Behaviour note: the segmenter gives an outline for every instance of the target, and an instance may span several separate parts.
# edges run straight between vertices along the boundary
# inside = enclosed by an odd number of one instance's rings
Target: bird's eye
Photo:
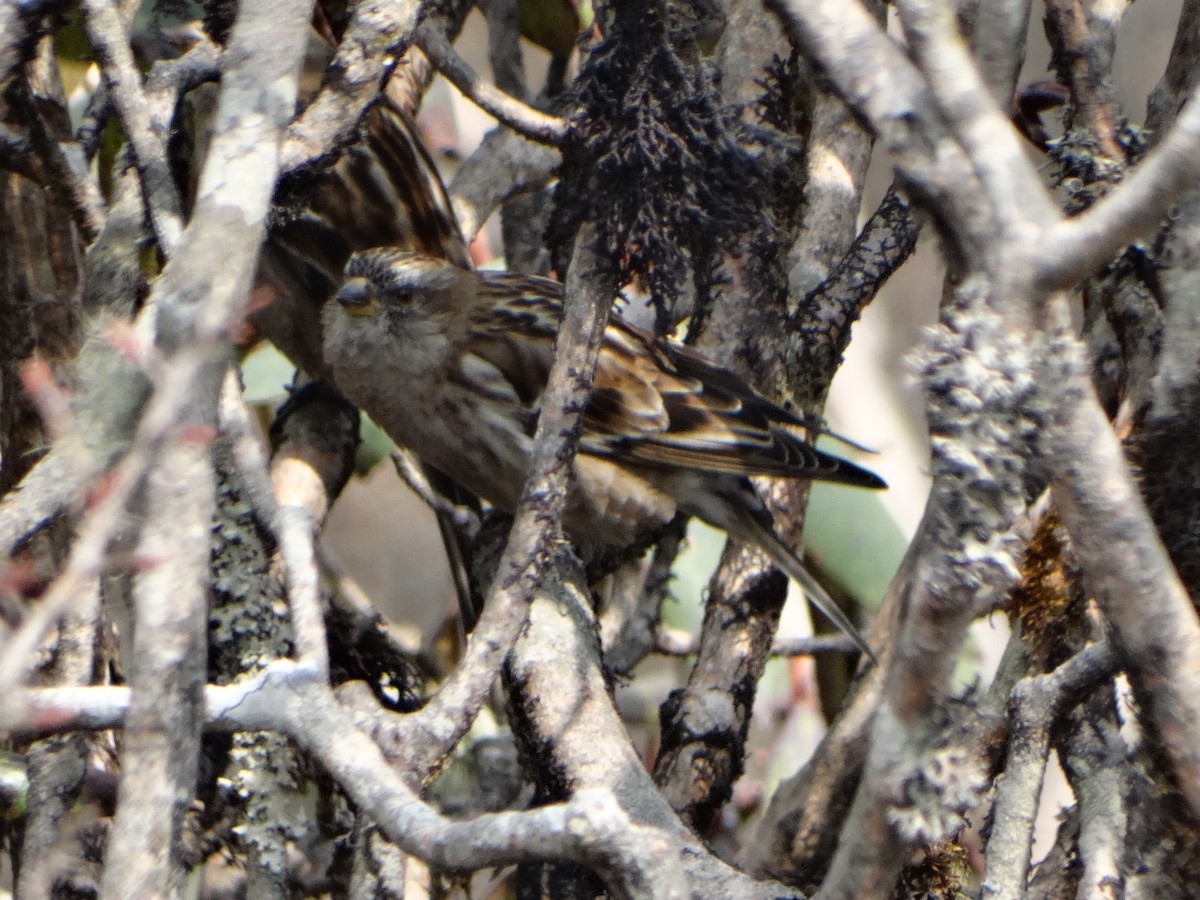
[[[394,303],[400,305],[408,305],[415,295],[414,290],[408,287],[391,287],[387,293],[388,299]]]

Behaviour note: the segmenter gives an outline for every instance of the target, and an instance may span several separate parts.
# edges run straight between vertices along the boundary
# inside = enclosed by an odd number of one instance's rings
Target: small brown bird
[[[302,194],[277,211],[260,259],[258,284],[248,322],[314,378],[327,374],[318,327],[313,327],[324,305],[341,285],[343,271],[353,252],[380,245],[403,246],[415,251],[444,257],[468,269],[472,264],[438,174],[409,117],[384,95],[365,114],[355,142],[343,150],[335,165],[311,182]]]
[[[509,512],[515,509],[529,468],[533,435],[562,317],[563,285],[544,278],[467,270],[436,259],[386,247],[356,253],[347,265],[345,284],[323,312],[325,356],[339,388],[398,442],[481,497]],[[574,486],[564,516],[565,531],[583,548],[627,547],[652,535],[680,512],[695,516],[764,551],[801,586],[819,609],[870,654],[864,639],[774,531],[769,513],[747,475],[818,479],[869,488],[885,487],[877,475],[814,448],[803,439],[804,421],[761,395],[734,374],[683,345],[660,339],[613,316],[605,332],[574,465]]]

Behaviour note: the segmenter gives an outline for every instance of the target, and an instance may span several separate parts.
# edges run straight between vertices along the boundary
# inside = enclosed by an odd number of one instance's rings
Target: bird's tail
[[[802,561],[781,539],[770,524],[746,506],[739,506],[736,527],[728,530],[735,538],[756,545],[769,555],[774,563],[801,587],[811,604],[827,617],[835,626],[852,639],[873,663],[876,657],[863,635],[805,567]],[[761,510],[764,518],[767,511]]]

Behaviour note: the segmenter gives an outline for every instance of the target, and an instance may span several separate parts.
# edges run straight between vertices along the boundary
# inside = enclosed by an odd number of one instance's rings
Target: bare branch
[[[90,456],[81,445],[65,446],[61,445],[53,449],[30,470],[20,484],[0,501],[0,558],[8,559],[16,546],[30,534],[43,526],[55,516],[78,501],[94,469]],[[4,683],[4,675],[0,673],[0,683]]]
[[[36,2],[17,3],[15,2],[0,4],[0,83],[6,83],[13,70],[22,62],[21,56],[39,19],[53,4],[48,0],[36,0]]]
[[[123,770],[102,887],[104,897],[153,898],[178,894],[186,874],[172,848],[197,778],[203,709],[201,692],[206,672],[208,540],[213,504],[212,473],[206,446],[178,441],[164,450],[147,479],[146,503],[149,510],[138,549],[147,569],[136,576],[133,592],[136,620],[133,658],[129,663],[131,696],[122,755]]]
[[[742,771],[744,745],[757,683],[761,677],[786,596],[786,577],[766,564],[765,555],[756,548],[743,546],[728,541],[717,571],[711,580],[696,658],[684,687],[674,693],[660,711],[662,738],[654,769],[655,782],[669,804],[692,827],[703,834],[731,794],[733,784]]]
[[[1070,705],[1078,702],[1081,695],[1115,673],[1115,657],[1107,644],[1096,644],[1079,653],[1049,674],[1028,677],[1017,683],[1010,699],[1010,734],[1005,772],[998,791],[992,815],[995,825],[988,842],[987,867],[983,888],[983,896],[1016,899],[1025,896],[1027,884],[1034,824],[1050,747],[1052,727]]]
[[[452,47],[443,33],[436,28],[425,27],[420,30],[417,40],[436,66],[449,80],[482,109],[516,132],[533,141],[555,147],[561,142],[566,130],[566,123],[559,117],[552,116],[533,108],[484,81]]]
[[[1200,176],[1200,90],[1189,98],[1169,132],[1150,154],[1109,194],[1077,217],[1061,221],[1049,228],[1039,246],[1038,256],[1034,261],[1039,283],[1044,290],[1069,289],[1081,280],[1097,272],[1126,246],[1150,232]]]
[[[42,168],[34,158],[32,147],[26,138],[7,126],[0,124],[0,168],[18,172],[31,180],[41,183],[46,179]]]
[[[1099,154],[1114,171],[1117,178],[1123,168],[1125,156],[1116,139],[1120,110],[1116,101],[1112,69],[1115,40],[1114,28],[1127,8],[1128,3],[1108,4],[1118,10],[1116,17],[1108,18],[1085,14],[1081,0],[1053,0],[1046,4],[1046,28],[1054,53],[1052,64],[1061,80],[1071,89],[1071,120],[1090,132],[1097,143]],[[1092,28],[1093,22],[1097,26],[1095,34]]]
[[[436,73],[434,66],[420,47],[411,45],[397,63],[387,86],[389,96],[408,115],[415,116],[425,92]],[[439,27],[450,41],[454,41],[461,30],[468,14],[475,4],[472,0],[445,0],[436,4],[436,11],[422,22],[425,27]]]
[[[811,637],[799,638],[775,639],[769,652],[770,657],[787,657],[809,656],[824,653],[839,653],[850,654],[859,652],[856,644],[846,635],[818,635]],[[671,629],[660,627],[658,631],[654,651],[665,655],[681,657],[693,655],[698,651],[698,641],[689,634]]]
[[[983,80],[957,28],[951,5],[937,0],[904,0],[898,4],[906,36],[947,124],[961,142],[988,197],[995,219],[994,224],[1005,236],[1028,226],[1030,222],[1044,223],[1056,221],[1059,212],[1030,162],[1005,110],[1001,110]]]
[[[804,182],[804,215],[788,256],[789,272],[788,285],[790,306],[794,308],[823,282],[827,281],[833,268],[845,257],[853,242],[862,200],[862,193],[874,142],[873,137],[841,100],[828,90],[820,90],[814,100],[805,161],[808,170]],[[887,16],[882,3],[869,3],[868,8],[877,18]],[[804,408],[809,408],[809,403],[801,401]]]
[[[883,702],[875,717],[865,771],[824,887],[830,896],[855,897],[892,890],[908,842],[930,845],[948,839],[975,800],[968,795],[974,779],[939,763],[940,748],[930,748],[926,723],[947,695],[954,660],[980,599],[1001,599],[1018,575],[1016,560],[1023,547],[1014,527],[1024,508],[1024,474],[1034,435],[1034,367],[1040,348],[994,310],[1001,302],[987,294],[984,279],[964,281],[944,310],[922,366],[933,447],[934,485],[921,529],[914,541],[918,556],[883,691]]]
[[[1024,62],[1031,10],[1031,0],[1000,0],[996,2],[970,1],[959,5],[959,23],[963,24],[965,8],[971,11],[971,23],[963,27],[970,40],[982,79],[1001,109],[1007,109],[1015,91],[1018,77]]]
[[[84,734],[73,734],[35,741],[24,754],[27,777],[27,795],[18,802],[11,798],[9,808],[27,810],[22,822],[22,861],[15,887],[22,896],[50,896],[51,887],[62,874],[62,840],[71,827],[71,812],[82,799],[87,778],[88,740]],[[92,680],[96,661],[97,631],[100,620],[100,588],[97,580],[92,582],[64,618],[59,633],[52,664],[40,674],[47,682],[74,685],[86,685]],[[49,536],[52,541],[67,537],[68,530],[61,525]]]
[[[66,101],[47,81],[57,86],[57,64],[47,38],[40,43],[37,59],[28,66],[28,91],[23,84],[15,85],[8,95],[18,105],[25,105],[23,115],[28,124],[27,140],[9,144],[9,154],[16,156],[14,168],[44,186],[50,194],[60,199],[63,208],[69,210],[85,241],[90,243],[99,234],[105,223],[105,205],[96,179],[90,171],[79,145],[71,140],[67,124],[58,120],[58,116],[44,114],[43,110],[56,109],[64,119]]]
[[[782,13],[802,51],[821,66],[844,101],[868,121],[886,150],[892,155],[902,184],[954,225],[960,251],[982,266],[983,261],[975,258],[993,233],[992,211],[982,191],[963,190],[963,185],[979,183],[971,161],[937,114],[938,104],[923,76],[859,3],[843,3],[836,0],[769,0]],[[885,80],[877,76],[882,70],[889,74]],[[962,54],[954,53],[956,63]]]
[[[655,787],[629,740],[609,692],[587,594],[577,566],[569,562],[555,568],[532,599],[527,629],[513,647],[506,679],[527,738],[541,751],[535,762],[543,769],[546,790],[579,796],[579,792],[610,791],[622,808],[665,838],[662,850],[669,864],[678,859],[692,896],[768,898],[781,886],[752,880],[700,849],[696,836],[679,821]],[[560,649],[547,660],[546,647]]]
[[[408,755],[416,773],[431,772],[462,736],[486,698],[503,661],[524,625],[529,597],[544,576],[549,557],[545,550],[556,540],[556,524],[562,515],[580,411],[584,408],[612,298],[600,259],[592,248],[593,235],[585,228],[576,241],[576,250],[567,276],[565,317],[535,434],[531,468],[505,551],[479,621],[460,664],[426,707],[411,716],[405,731],[419,736]]]
[[[1095,397],[1078,344],[1065,341],[1042,381],[1055,392],[1054,416],[1040,438],[1050,471],[1053,493],[1083,572],[1083,579],[1112,624],[1114,642],[1139,698],[1174,765],[1179,785],[1194,810],[1200,811],[1200,627],[1194,607],[1161,543],[1114,434]]]
[[[166,256],[174,255],[183,227],[182,204],[167,160],[164,131],[155,127],[130,45],[127,26],[110,0],[84,0],[89,37],[101,62],[104,77],[138,166],[156,234]]]
[[[136,860],[138,896],[168,896],[180,888],[183,873],[171,846],[183,810],[177,804],[195,782],[198,762],[200,717],[197,704],[208,657],[204,650],[209,529],[213,502],[213,478],[205,450],[181,441],[180,428],[214,427],[224,370],[223,349],[226,332],[245,302],[278,166],[280,135],[291,114],[308,17],[307,5],[296,3],[283,14],[266,4],[244,8],[231,36],[229,58],[237,62],[226,71],[218,104],[216,132],[200,182],[195,213],[176,250],[151,299],[159,347],[165,352],[169,377],[186,376],[187,400],[168,405],[166,431],[174,438],[148,476],[150,508],[143,540],[147,549],[160,546],[170,553],[169,560],[139,576],[134,588],[137,623],[125,767],[109,859],[115,861]],[[128,891],[127,874],[110,861],[103,886],[107,897]],[[148,109],[137,125],[151,135]],[[269,33],[275,53],[260,52]],[[226,266],[215,273],[211,259],[222,258]],[[151,410],[163,401],[161,389],[151,402]],[[120,109],[120,85],[112,85]]]
[[[155,134],[168,135],[181,96],[199,85],[215,80],[220,73],[221,49],[210,40],[203,38],[195,41],[189,50],[179,59],[157,61],[146,78],[146,97]]]
[[[176,410],[184,407],[195,370],[189,366],[177,368],[159,390],[146,412],[129,452],[107,479],[104,492],[81,525],[66,565],[40,602],[9,641],[0,664],[0,696],[12,691],[26,676],[32,664],[33,653],[54,624],[90,581],[101,574],[109,544],[115,534],[125,523],[123,518],[127,504],[142,481],[150,465],[172,433]],[[52,459],[59,465],[69,465],[72,459],[64,452],[47,456],[44,471],[39,465],[29,475],[35,485],[56,475],[56,466],[48,465]],[[23,510],[19,495],[12,511],[34,513],[42,508]],[[78,491],[80,483],[71,478],[67,483]]]
[[[1130,751],[1120,731],[1115,685],[1110,682],[1099,687],[1086,702],[1072,710],[1065,741],[1059,745],[1059,756],[1077,801],[1080,822],[1079,855],[1082,865],[1081,882],[1091,896],[1113,900],[1121,896],[1125,881],[1124,859],[1130,824],[1130,787],[1133,777]]]
[[[634,563],[623,566],[613,575],[610,596],[597,616],[605,662],[617,674],[627,674],[652,651],[661,629],[659,620],[663,600],[667,597],[673,568],[686,532],[686,522],[678,520],[671,524],[653,549],[648,564]],[[690,641],[690,636],[684,635],[681,640]]]
[[[548,147],[528,140],[508,129],[495,129],[486,135],[480,147],[466,159],[456,174],[449,188],[451,203],[464,235],[470,241],[490,215],[508,198],[521,192],[543,186],[552,178],[561,162],[560,154]]]
[[[801,398],[822,396],[850,340],[851,327],[884,284],[915,250],[920,230],[907,200],[893,187],[888,192],[845,254],[824,280],[798,303],[790,323],[797,336],[787,345],[793,368],[809,380],[796,387]]]
[[[377,97],[392,61],[408,46],[421,9],[420,0],[366,0],[354,5],[350,24],[329,68],[329,75],[320,92],[290,127],[281,152],[281,173],[286,176],[325,157],[330,151],[345,143],[353,133],[367,105]]]
[[[320,601],[319,582],[314,553],[314,523],[307,511],[294,506],[285,505],[279,509],[280,551],[284,560],[287,577],[287,589],[298,656],[302,661],[327,677],[329,664],[327,642]]]
[[[1200,34],[1200,5],[1193,0],[1185,0],[1181,4],[1177,28],[1165,72],[1159,82],[1151,92],[1147,102],[1147,128],[1160,133],[1173,121],[1180,108],[1181,101],[1192,93],[1200,83],[1200,74],[1195,66],[1197,39]]]
[[[320,761],[355,801],[401,848],[445,870],[466,871],[528,860],[572,859],[597,868],[620,897],[683,897],[678,853],[668,835],[654,828],[632,823],[606,790],[582,790],[566,805],[543,807],[532,812],[489,814],[461,824],[441,817],[416,797],[384,759],[378,748],[354,724],[350,714],[335,703],[324,681],[313,671],[284,661],[270,664],[258,677],[223,688],[208,688],[210,713],[218,720],[241,731],[275,727],[286,732]],[[74,694],[80,701],[89,696],[108,697],[103,712],[120,717],[128,690],[95,688],[96,695]],[[31,692],[31,696],[64,696],[62,688]],[[92,704],[88,714],[96,722],[102,709]],[[236,716],[236,724],[224,716]]]

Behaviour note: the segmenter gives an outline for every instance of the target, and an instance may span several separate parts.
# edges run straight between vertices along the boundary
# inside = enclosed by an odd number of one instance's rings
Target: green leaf
[[[663,604],[663,621],[669,626],[694,632],[699,628],[704,614],[704,599],[708,583],[719,561],[726,539],[725,533],[711,527],[697,519],[692,519],[688,525],[685,545],[676,558],[672,571],[672,581],[668,595],[679,602]]]
[[[382,460],[388,457],[395,447],[394,443],[386,433],[363,412],[360,419],[360,443],[356,451],[355,464],[355,472],[360,475],[366,475]]]
[[[521,33],[524,37],[557,57],[569,56],[574,49],[579,32],[590,25],[592,18],[591,3],[573,0],[521,0],[519,7],[519,21]]]
[[[291,383],[296,367],[271,344],[264,342],[255,347],[243,360],[241,368],[246,402],[252,405],[279,406],[287,397],[286,387]]]
[[[861,489],[815,482],[812,488],[804,529],[805,559],[824,582],[840,587],[870,609],[878,608],[906,550],[908,541],[903,531],[883,503],[881,494]]]
[[[29,783],[28,775],[23,757],[15,753],[0,750],[0,798],[5,798],[5,802],[0,808],[0,820],[7,819],[15,820],[24,817],[27,810]]]

